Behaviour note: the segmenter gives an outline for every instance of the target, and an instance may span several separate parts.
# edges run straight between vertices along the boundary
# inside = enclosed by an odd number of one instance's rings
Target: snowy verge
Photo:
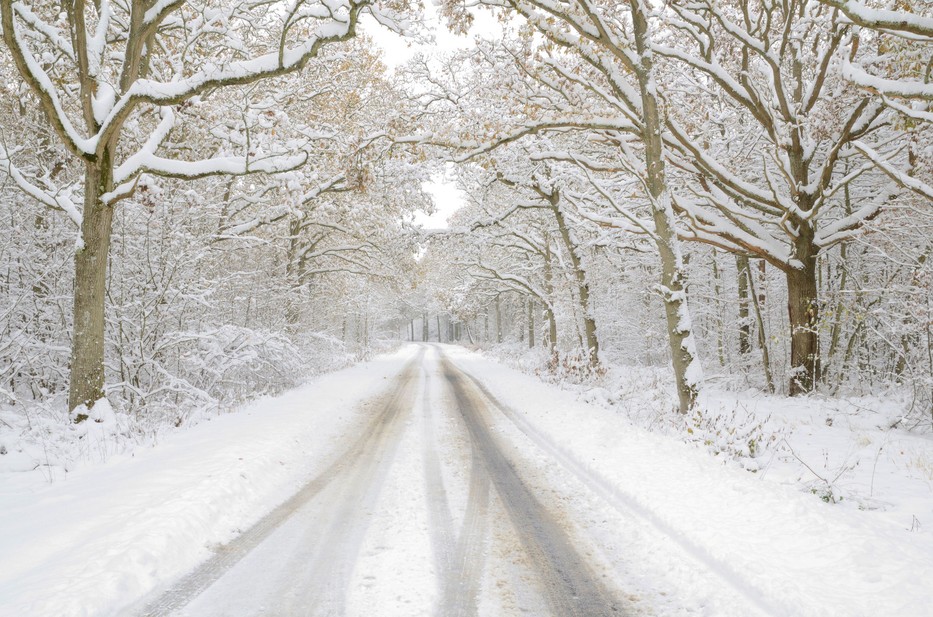
[[[562,365],[555,373],[539,350],[504,343],[482,353],[493,359],[575,394],[578,400],[618,412],[638,427],[693,444],[715,456],[722,464],[739,467],[772,481],[790,486],[837,508],[867,511],[896,528],[906,528],[918,533],[933,533],[933,435],[928,428],[904,421],[911,407],[909,393],[895,388],[869,396],[831,397],[819,394],[797,397],[767,394],[755,388],[741,387],[736,379],[729,386],[709,383],[702,389],[696,411],[685,417],[677,413],[671,370],[659,367],[608,365],[598,374],[579,380],[577,374],[566,375]]]
[[[109,458],[107,463],[83,466],[50,484],[37,474],[3,474],[0,490],[0,615],[73,617],[110,615],[165,582],[176,578],[210,556],[212,548],[224,544],[294,492],[328,461],[334,449],[361,419],[359,403],[380,393],[418,348],[411,347],[317,379],[282,396],[259,399],[232,413],[218,416],[167,435],[159,446]]]
[[[616,410],[579,401],[579,392],[557,390],[535,378],[461,349],[446,347],[446,352],[457,365],[481,381],[542,443],[562,456],[591,485],[607,488],[614,498],[637,512],[728,581],[774,615],[819,616],[933,615],[929,582],[933,573],[933,534],[915,531],[875,512],[829,505],[792,485],[770,482],[764,473],[751,474],[688,443],[636,427]],[[928,493],[915,501],[921,519],[933,521],[933,502]],[[933,453],[929,440],[914,444],[926,457]]]
[[[116,455],[131,455],[133,451],[153,446],[180,427],[188,427],[264,396],[273,396],[299,386],[314,376],[344,368],[373,355],[368,350],[352,355],[341,341],[317,332],[301,333],[292,340],[277,333],[227,324],[197,332],[170,332],[166,345],[179,347],[180,362],[170,369],[155,362],[151,370],[158,378],[134,384],[125,381],[106,385],[106,397],[93,406],[88,422],[74,423],[74,417],[87,411],[83,407],[68,414],[65,390],[50,394],[36,381],[29,386],[43,393],[20,398],[0,387],[0,473],[32,473],[53,481],[85,465],[99,464]],[[378,351],[387,352],[398,348],[398,343]]]

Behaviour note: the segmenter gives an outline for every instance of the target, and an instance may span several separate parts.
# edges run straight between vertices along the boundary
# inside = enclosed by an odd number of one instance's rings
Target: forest
[[[80,440],[89,423],[107,424],[116,442],[146,439],[408,341],[454,342],[480,348],[556,383],[600,385],[620,373],[661,389],[656,415],[702,419],[704,389],[828,400],[876,396],[894,404],[890,426],[923,432],[933,429],[933,110],[933,17],[928,0],[864,3],[857,0],[474,0],[449,0],[428,9],[407,0],[72,0],[64,3],[0,0],[2,96],[0,106],[0,279],[0,427],[5,447],[62,467],[87,454]],[[438,177],[456,185],[464,199],[443,228],[424,228],[415,218],[438,207],[424,186]],[[422,51],[391,69],[367,29],[407,38]],[[432,37],[470,34],[471,45],[449,53],[432,53]],[[470,28],[479,13],[492,13],[500,26],[493,37]]]
[[[0,0],[0,614],[21,617],[513,617],[789,617],[933,617],[933,0]]]

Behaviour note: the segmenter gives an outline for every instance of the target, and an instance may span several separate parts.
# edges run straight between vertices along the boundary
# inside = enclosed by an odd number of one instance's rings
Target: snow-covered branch
[[[81,228],[82,216],[77,205],[72,201],[69,190],[60,190],[53,192],[43,189],[28,180],[12,161],[6,148],[0,144],[0,167],[14,182],[19,189],[40,203],[50,208],[64,212],[77,228]]]
[[[929,199],[933,200],[933,187],[919,180],[896,168],[880,154],[875,150],[861,141],[856,141],[851,144],[870,160],[882,171],[897,183]]]

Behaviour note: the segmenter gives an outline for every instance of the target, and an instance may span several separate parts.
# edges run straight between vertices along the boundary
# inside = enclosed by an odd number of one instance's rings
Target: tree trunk
[[[437,342],[439,343],[443,342],[442,340],[442,336],[441,323],[440,314],[436,315],[437,335]]]
[[[750,301],[750,297],[749,293],[751,273],[749,259],[746,255],[735,255],[738,274],[738,315],[739,349],[740,354],[745,355],[751,352],[751,324],[749,307]]]
[[[304,268],[299,264],[303,261],[299,255],[300,247],[299,242],[300,220],[294,219],[289,222],[289,233],[287,253],[286,274],[288,289],[286,300],[286,321],[288,334],[296,335],[301,313],[300,291],[302,286],[301,272]]]
[[[503,339],[502,331],[501,314],[500,297],[498,294],[495,301],[496,319],[496,335],[497,343],[502,343]]]
[[[528,303],[528,338],[529,348],[535,348],[535,333],[534,310],[534,300],[530,299]]]
[[[835,359],[840,339],[842,327],[842,318],[845,305],[845,293],[847,289],[848,277],[848,243],[842,242],[840,247],[838,272],[840,270],[837,298],[833,312],[833,322],[831,330],[828,352],[824,358],[823,374],[824,382],[830,373],[827,364],[833,367],[838,364]],[[844,211],[847,216],[852,214],[852,207],[850,186],[848,182],[843,189],[843,201]],[[850,164],[846,161],[844,172],[848,173]],[[840,380],[842,377],[841,372],[836,371]]]
[[[570,230],[561,208],[559,191],[555,188],[548,197],[551,209],[554,214],[563,243],[570,257],[579,298],[580,307],[583,313],[584,339],[588,361],[591,366],[598,365],[599,344],[596,331],[596,324],[591,304],[590,292],[585,270],[575,244],[570,236]]]
[[[71,361],[71,372],[68,403],[69,412],[82,405],[92,407],[94,403],[104,397],[104,349],[106,277],[112,229],[113,208],[100,202],[100,196],[111,189],[111,164],[108,152],[106,157],[97,165],[86,163],[84,209],[81,230],[82,247],[75,252],[75,281],[73,311],[74,328]],[[80,414],[75,417],[76,422],[84,421],[88,415]]]
[[[686,298],[683,260],[674,228],[674,215],[669,191],[666,183],[663,153],[661,117],[658,109],[657,90],[649,41],[648,24],[641,0],[629,0],[632,11],[636,48],[641,60],[636,70],[642,102],[644,127],[641,136],[645,147],[646,181],[652,204],[652,215],[655,226],[655,237],[662,264],[661,291],[663,296],[670,347],[680,412],[685,414],[696,402],[702,372],[692,333],[692,325]]]
[[[813,244],[814,232],[810,226],[804,223],[799,226],[798,236],[795,242],[795,258],[801,262],[801,267],[788,269],[786,275],[788,294],[788,312],[791,334],[791,375],[788,393],[793,396],[811,392],[820,378],[821,369],[818,326],[819,314],[817,279],[817,247]]]
[[[557,347],[557,330],[556,319],[551,302],[553,302],[552,263],[552,258],[549,241],[545,246],[545,267],[544,271],[545,283],[545,288],[548,298],[548,303],[545,308],[545,316],[548,322],[548,336],[547,343],[549,352],[552,356],[556,353]]]
[[[423,313],[422,318],[422,342],[428,342],[429,336],[429,326],[428,317],[427,313]]]
[[[767,385],[769,392],[774,393],[776,389],[771,368],[770,358],[761,306],[765,297],[757,295],[753,278],[749,269],[747,275],[748,290],[751,296],[757,323],[758,339],[759,346],[762,354],[762,364]]]
[[[717,347],[717,353],[720,366],[724,368],[726,364],[725,351],[725,320],[723,314],[722,304],[723,302],[721,284],[721,275],[718,263],[717,251],[711,251],[712,272],[714,284],[714,296],[712,300],[715,308],[715,323]]]

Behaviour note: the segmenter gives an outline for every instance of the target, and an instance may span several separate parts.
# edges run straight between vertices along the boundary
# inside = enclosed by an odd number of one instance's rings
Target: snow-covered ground
[[[933,615],[933,533],[933,477],[928,473],[933,459],[933,442],[928,437],[878,429],[859,413],[860,424],[851,423],[852,403],[797,402],[777,397],[743,397],[713,392],[702,403],[707,411],[727,412],[731,403],[760,407],[759,412],[785,415],[759,432],[770,437],[777,430],[802,461],[825,452],[825,456],[807,462],[816,473],[825,473],[839,494],[848,494],[855,507],[828,504],[802,488],[815,476],[791,454],[776,454],[776,443],[765,460],[754,459],[761,468],[754,474],[741,468],[749,462],[710,454],[710,444],[692,443],[635,427],[618,409],[618,405],[663,404],[665,398],[650,388],[630,389],[628,402],[614,393],[615,405],[592,405],[580,399],[605,400],[606,391],[547,388],[534,377],[499,365],[476,354],[453,351],[457,364],[475,376],[518,416],[545,449],[562,458],[619,507],[631,509],[675,541],[701,563],[720,573],[722,578],[769,615],[912,616]],[[716,609],[699,614],[719,615]],[[707,441],[716,440],[714,430]]]
[[[42,470],[0,474],[0,609],[2,617],[56,617],[109,615],[162,582],[178,576],[210,556],[212,547],[225,543],[295,491],[320,469],[327,456],[358,426],[360,401],[378,394],[414,349],[409,349],[321,377],[282,396],[258,400],[237,411],[170,434],[155,448],[141,448],[110,458],[106,463],[84,464],[50,483]]]
[[[685,418],[673,411],[676,405],[669,370],[657,367],[610,366],[607,374],[582,385],[561,381],[560,388],[574,393],[576,399],[611,410],[629,419],[635,426],[691,443],[711,454],[724,465],[743,468],[765,480],[795,488],[840,509],[853,509],[873,512],[870,518],[917,533],[933,533],[933,433],[930,418],[919,427],[917,414],[905,419],[910,405],[901,392],[894,390],[871,397],[832,397],[817,395],[793,398],[768,394],[753,388],[738,391],[708,383],[701,392],[698,412]],[[543,358],[508,345],[491,351],[491,355],[526,373],[540,373]],[[555,376],[542,373],[547,380],[554,381]]]
[[[772,418],[732,439],[717,435],[717,421],[696,428],[694,442],[636,426],[627,417],[650,417],[655,411],[633,407],[667,404],[655,390],[616,378],[613,389],[562,389],[461,348],[431,348],[429,359],[442,353],[476,380],[501,407],[492,417],[494,433],[507,442],[525,467],[540,469],[530,483],[547,486],[572,522],[573,533],[622,589],[631,589],[633,607],[645,615],[933,616],[933,472],[933,443],[928,438],[886,429],[891,418],[858,410],[856,404],[710,392],[703,408],[731,413],[738,404],[743,418]],[[159,445],[114,456],[104,463],[86,464],[51,481],[39,471],[0,474],[0,616],[109,616],[190,570],[321,471],[327,460],[358,432],[368,412],[362,402],[381,393],[420,348],[412,344],[399,352],[319,378],[301,388],[170,434]],[[429,614],[439,592],[430,579],[417,594],[385,596],[385,588],[367,586],[380,572],[409,587],[432,574],[424,559],[406,564],[384,548],[403,541],[425,554],[430,544],[416,537],[435,517],[421,469],[432,456],[423,418],[406,425],[378,516],[360,541],[362,556],[346,608],[353,614],[372,614],[373,606],[382,606],[380,617]],[[456,491],[456,468],[442,460],[442,478],[453,506],[465,497]],[[444,399],[433,385],[430,396],[419,390],[418,406],[440,405]],[[762,441],[755,453],[740,452],[748,434]],[[463,446],[439,440],[442,458]]]

